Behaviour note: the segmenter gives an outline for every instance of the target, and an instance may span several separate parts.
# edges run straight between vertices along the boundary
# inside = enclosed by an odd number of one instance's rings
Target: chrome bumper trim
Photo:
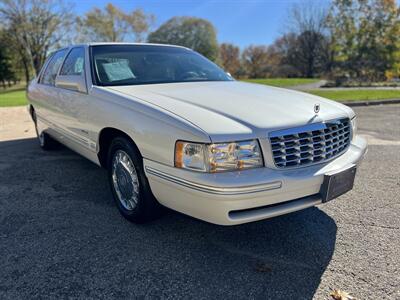
[[[218,187],[205,185],[192,182],[163,172],[146,166],[146,172],[149,174],[163,179],[189,188],[203,192],[214,194],[223,195],[234,195],[247,194],[267,191],[281,188],[283,182],[278,181],[257,185],[244,186],[236,187]]]

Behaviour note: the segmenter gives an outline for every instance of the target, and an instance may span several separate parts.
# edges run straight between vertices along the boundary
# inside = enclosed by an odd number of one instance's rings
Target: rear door
[[[40,76],[38,80],[37,84],[35,84],[32,93],[32,99],[37,117],[49,127],[56,130],[59,125],[60,125],[57,120],[57,116],[59,113],[60,108],[58,106],[58,91],[55,87],[55,80],[58,72],[67,52],[67,49],[63,49],[56,52],[52,55]]]
[[[60,107],[60,113],[57,118],[64,136],[74,142],[85,150],[95,150],[95,144],[91,142],[89,135],[89,124],[87,121],[87,114],[90,103],[85,73],[86,57],[85,48],[79,46],[71,49],[67,55],[59,72],[56,80],[58,99],[58,107]],[[69,86],[65,84],[65,82],[76,83],[76,85],[72,84]],[[63,86],[57,85],[57,82],[64,82]]]

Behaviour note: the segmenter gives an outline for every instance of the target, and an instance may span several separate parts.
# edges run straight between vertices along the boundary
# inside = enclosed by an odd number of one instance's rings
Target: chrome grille
[[[350,143],[351,137],[351,121],[347,119],[340,119],[323,123],[318,123],[310,124],[300,127],[271,132],[269,136],[275,165],[279,168],[283,168],[300,166],[322,162],[339,155],[346,150]]]

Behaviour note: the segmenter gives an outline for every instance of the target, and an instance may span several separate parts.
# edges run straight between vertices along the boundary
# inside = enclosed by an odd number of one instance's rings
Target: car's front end
[[[352,170],[358,166],[366,152],[366,141],[362,138],[355,135],[354,127],[341,130],[318,129],[318,132],[306,124],[304,127],[290,129],[292,135],[298,136],[297,140],[299,145],[296,153],[288,154],[285,162],[278,153],[289,152],[289,143],[277,142],[277,132],[270,132],[262,139],[256,140],[260,145],[262,160],[262,165],[256,165],[252,167],[240,160],[236,162],[237,170],[214,170],[194,171],[179,167],[172,167],[149,160],[144,160],[145,168],[152,190],[158,200],[164,205],[197,218],[221,225],[234,225],[268,218],[317,205],[329,199],[329,195],[324,195],[324,182],[330,176]],[[332,135],[332,138],[317,142],[311,142],[320,138],[313,137],[325,130],[324,137]],[[337,122],[316,123],[319,127],[328,128]],[[306,139],[305,134],[310,135],[309,142],[302,144]],[[351,176],[343,179],[349,181],[354,180]],[[255,161],[259,160],[260,155],[255,155]],[[331,146],[325,144],[331,140]],[[229,165],[236,164],[230,160]],[[295,159],[297,155],[304,156]],[[210,148],[211,144],[203,147]],[[279,140],[285,136],[280,135]],[[194,164],[199,165],[198,161]]]

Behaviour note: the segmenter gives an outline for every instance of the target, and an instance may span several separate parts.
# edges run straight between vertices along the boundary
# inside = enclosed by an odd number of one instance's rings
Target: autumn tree
[[[245,48],[242,54],[242,62],[247,74],[249,78],[261,78],[266,77],[269,70],[269,55],[267,46],[260,45],[256,46],[252,45]]]
[[[155,31],[150,34],[148,38],[149,42],[154,43],[171,44],[184,46],[192,49],[200,53],[211,60],[216,61],[218,57],[218,45],[216,35],[216,31],[213,25],[208,21],[200,18],[188,17],[174,17],[163,24]]]
[[[293,63],[291,54],[296,43],[297,37],[294,33],[288,33],[290,34],[285,34],[275,40],[273,44],[269,48],[271,59],[269,63],[272,67],[272,77],[301,77],[302,75],[298,68]]]
[[[113,5],[114,4],[108,3],[104,9],[94,8],[88,12],[82,17],[77,17],[78,35],[77,40],[81,42],[91,41],[106,42],[119,42],[131,40],[136,42],[140,42],[144,41],[146,36],[154,22],[155,17],[150,14],[146,14],[143,10],[139,8],[127,13],[126,13]]]
[[[32,69],[37,76],[50,50],[56,48],[64,38],[71,23],[71,15],[68,9],[61,1],[49,0],[45,1],[37,0],[0,0],[0,21],[8,33],[7,38],[10,45],[13,45],[14,49],[19,53],[20,58],[24,65],[26,81],[30,81],[30,73]]]
[[[222,43],[219,48],[220,62],[221,65],[225,71],[229,72],[232,76],[236,76],[240,75],[241,71],[240,52],[240,48],[232,44],[226,43]]]
[[[371,81],[384,80],[385,74],[388,70],[393,70],[399,77],[400,67],[400,10],[395,1],[396,0],[334,0],[328,16],[328,24],[334,41],[335,61],[337,72],[356,78]]]

